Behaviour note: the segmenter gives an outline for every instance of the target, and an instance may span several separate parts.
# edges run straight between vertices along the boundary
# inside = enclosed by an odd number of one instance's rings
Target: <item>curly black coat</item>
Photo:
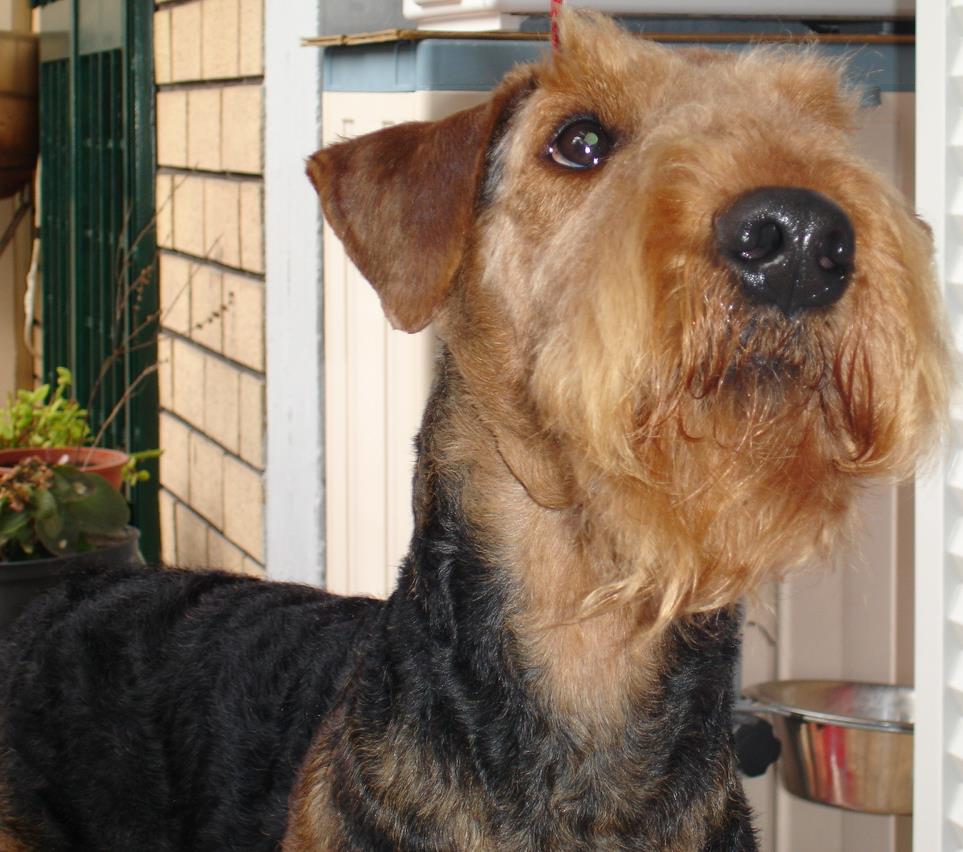
[[[668,849],[692,805],[716,796],[727,802],[724,821],[706,833],[705,851],[755,849],[748,812],[734,776],[730,728],[731,674],[737,651],[737,620],[727,611],[695,621],[676,635],[654,701],[639,709],[616,746],[630,784],[587,786],[564,815],[552,809],[564,787],[592,757],[534,696],[505,621],[505,590],[490,580],[499,572],[481,558],[447,488],[441,488],[416,536],[397,589],[387,601],[332,596],[316,589],[221,573],[128,569],[97,573],[71,580],[28,611],[4,641],[0,662],[0,798],[0,850],[15,837],[31,850],[170,850],[276,850],[285,834],[291,790],[317,729],[334,710],[351,713],[351,725],[376,738],[392,724],[414,732],[410,746],[429,755],[449,778],[469,774],[482,794],[488,823],[501,837],[528,837],[531,849],[553,849],[559,820],[590,849],[597,846],[600,814],[616,820],[604,849]],[[333,761],[330,798],[341,817],[340,837],[327,848],[374,850],[451,848],[431,841],[431,828],[393,813],[395,832],[388,832],[377,790],[367,789],[350,761]]]

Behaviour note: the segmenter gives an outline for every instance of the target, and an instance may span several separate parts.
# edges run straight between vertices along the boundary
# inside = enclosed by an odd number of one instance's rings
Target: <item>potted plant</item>
[[[49,464],[36,457],[27,457],[0,474],[0,630],[10,624],[33,597],[55,584],[65,573],[88,568],[138,564],[142,563],[137,544],[139,532],[128,525],[129,509],[123,496],[102,477],[67,465]]]
[[[66,464],[103,477],[117,490],[125,482],[132,485],[146,478],[146,472],[137,470],[137,462],[159,455],[156,450],[132,454],[95,446],[98,436],[93,435],[89,425],[87,413],[69,393],[73,377],[67,368],[57,367],[55,388],[46,383],[33,390],[22,389],[11,395],[6,406],[0,408],[0,473],[8,471],[24,458],[35,457],[50,465]]]

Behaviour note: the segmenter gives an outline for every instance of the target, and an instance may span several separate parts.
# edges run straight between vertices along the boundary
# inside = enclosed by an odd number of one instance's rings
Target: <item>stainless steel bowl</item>
[[[914,696],[911,688],[867,683],[798,680],[762,683],[743,690],[750,704],[743,708],[770,721],[783,747],[778,763],[781,780],[788,791],[808,800],[860,812],[907,815],[912,813],[912,784]]]

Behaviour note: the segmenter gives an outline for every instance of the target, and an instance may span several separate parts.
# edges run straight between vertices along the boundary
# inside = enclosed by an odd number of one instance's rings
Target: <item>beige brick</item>
[[[175,521],[177,533],[177,562],[179,567],[190,568],[206,568],[209,563],[207,544],[208,525],[187,507],[179,503],[175,507]]]
[[[162,166],[183,167],[188,166],[187,151],[187,93],[183,91],[159,91],[157,95],[157,152],[158,164]]]
[[[159,514],[161,545],[161,558],[163,565],[172,566],[176,565],[176,536],[175,513],[175,502],[173,496],[167,491],[162,489],[159,494]]]
[[[263,132],[263,88],[260,84],[226,86],[223,90],[223,162],[225,171],[257,174],[262,172]]]
[[[221,88],[216,88],[191,89],[187,97],[187,164],[192,168],[214,171],[220,171],[222,167],[221,100]]]
[[[190,436],[190,479],[191,507],[213,526],[218,528],[222,526],[224,514],[223,475],[223,450],[199,433],[192,432]]]
[[[176,82],[199,80],[201,76],[201,54],[202,50],[201,33],[201,4],[196,1],[173,7],[171,11],[171,42],[172,46],[171,63],[171,79]]]
[[[159,282],[160,316],[161,326],[181,334],[187,334],[190,328],[191,284],[191,265],[189,261],[162,251],[159,256]]]
[[[265,464],[264,451],[265,425],[265,381],[245,373],[240,376],[240,425],[240,454],[243,459],[255,467],[263,469]]]
[[[159,427],[160,447],[163,451],[159,461],[161,486],[183,500],[189,500],[189,429],[177,419],[166,413],[161,412]]]
[[[224,534],[234,543],[259,562],[263,562],[263,481],[260,474],[243,463],[226,455],[224,469],[225,511]]]
[[[171,10],[160,10],[154,14],[154,60],[155,80],[156,84],[165,84],[171,82],[172,78],[171,31]]]
[[[173,351],[171,338],[161,332],[158,338],[158,371],[159,393],[159,403],[162,409],[170,409],[173,404]]]
[[[240,55],[239,76],[258,76],[264,74],[264,11],[263,0],[240,0]]]
[[[240,212],[239,185],[236,180],[209,178],[204,181],[203,205],[204,209],[206,256],[229,266],[240,267],[240,233],[239,218]]]
[[[243,573],[251,576],[260,577],[265,577],[265,569],[262,564],[248,557],[245,557],[243,565]]]
[[[219,269],[205,265],[198,268],[191,287],[191,325],[190,334],[193,339],[210,349],[219,352],[223,351],[223,315],[225,311],[222,282],[224,276]]]
[[[173,204],[173,243],[175,248],[186,253],[204,257],[205,242],[204,219],[205,180],[198,177],[178,176],[175,181]]]
[[[172,248],[173,244],[173,179],[171,175],[165,174],[158,174],[156,181],[156,210],[155,214],[158,246]]]
[[[239,449],[239,384],[240,374],[237,369],[216,358],[207,357],[205,381],[204,404],[205,410],[204,431],[223,446],[232,452],[237,453]]]
[[[246,270],[260,274],[264,274],[263,184],[259,181],[242,183],[240,189],[240,231],[241,267]]]
[[[173,343],[174,376],[173,389],[173,411],[199,429],[204,429],[205,398],[204,400],[206,358],[199,349],[189,342],[176,339]]]
[[[208,555],[211,568],[243,573],[245,556],[242,551],[213,529],[208,529]]]
[[[264,371],[264,324],[265,318],[264,295],[264,286],[262,282],[236,275],[226,274],[224,281],[224,302],[229,306],[224,315],[224,353],[230,358],[259,371]]]
[[[204,79],[217,79],[234,78],[238,76],[239,60],[239,17],[238,0],[202,0],[202,22],[203,44],[202,71]]]

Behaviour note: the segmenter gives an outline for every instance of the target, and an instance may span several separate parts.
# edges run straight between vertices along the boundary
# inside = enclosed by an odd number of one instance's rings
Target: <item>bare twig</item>
[[[138,386],[150,376],[158,371],[159,365],[153,364],[145,368],[127,387],[124,393],[114,406],[103,422],[94,440],[93,445],[97,447],[110,425],[122,408],[129,400]]]

